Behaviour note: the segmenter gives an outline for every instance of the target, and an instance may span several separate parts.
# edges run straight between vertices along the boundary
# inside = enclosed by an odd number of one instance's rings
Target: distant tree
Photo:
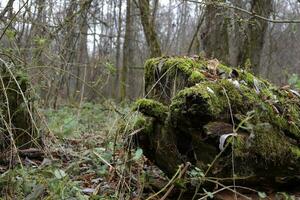
[[[268,25],[267,21],[256,17],[246,16],[240,11],[233,10],[232,13],[224,6],[217,5],[221,2],[216,0],[212,3],[207,5],[205,13],[205,27],[202,34],[203,38],[204,52],[210,57],[216,57],[224,62],[235,66],[239,66],[243,67],[246,63],[250,61],[252,69],[255,74],[258,74],[265,36]],[[237,7],[246,6],[248,1],[250,4],[250,12],[257,15],[267,18],[270,16],[273,6],[273,0],[268,0],[262,1],[258,0],[244,1],[237,1],[233,0],[232,4]],[[221,1],[223,4],[225,1]]]
[[[146,39],[150,52],[150,57],[157,57],[162,55],[160,54],[162,54],[160,45],[155,28],[154,20],[151,19],[150,4],[149,0],[139,0],[139,7],[140,11],[141,21]],[[157,5],[153,8],[156,9],[157,9]],[[156,12],[154,9],[153,13],[157,13]],[[153,16],[152,16],[153,18],[155,17]]]
[[[228,63],[229,53],[229,49],[228,26],[227,28],[229,21],[226,17],[227,13],[226,14],[226,9],[222,7],[218,7],[213,4],[210,4],[206,6],[205,15],[205,25],[204,30],[202,34],[203,44],[203,48],[207,56],[213,58],[217,58],[221,60],[226,63]],[[218,3],[219,1],[218,0],[214,0],[214,2]]]
[[[134,53],[133,40],[134,35],[133,32],[133,17],[132,13],[133,9],[133,1],[131,0],[127,0],[126,7],[126,19],[125,23],[126,23],[124,40],[123,53],[123,64],[121,73],[120,92],[120,99],[123,100],[126,98],[127,90],[127,86],[128,68],[133,65],[134,65],[133,60],[133,51]]]

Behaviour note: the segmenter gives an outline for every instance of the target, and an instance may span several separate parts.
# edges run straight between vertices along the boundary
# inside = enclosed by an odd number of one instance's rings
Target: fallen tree
[[[146,156],[157,164],[167,175],[172,176],[180,164],[189,162],[202,171],[204,177],[214,177],[224,181],[234,179],[238,181],[257,184],[263,180],[271,182],[287,182],[291,180],[299,182],[300,168],[300,96],[298,92],[288,88],[278,88],[266,81],[257,77],[246,71],[227,67],[221,64],[216,60],[208,60],[197,57],[161,57],[148,60],[145,65],[145,90],[146,98],[138,100],[135,108],[145,116],[136,123],[136,128],[142,128],[141,132],[137,135],[139,144],[143,149]]]

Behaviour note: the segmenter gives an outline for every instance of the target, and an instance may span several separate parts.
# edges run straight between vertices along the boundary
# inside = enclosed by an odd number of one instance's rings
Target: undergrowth
[[[123,198],[128,199],[132,199],[142,195],[145,181],[145,160],[142,149],[131,149],[128,145],[129,139],[117,128],[121,126],[126,127],[128,131],[136,119],[135,115],[130,112],[131,108],[127,105],[119,106],[119,113],[114,111],[105,106],[99,104],[85,103],[80,108],[73,106],[64,106],[57,110],[50,109],[41,111],[45,116],[47,122],[46,124],[49,131],[45,136],[47,150],[51,154],[43,158],[24,158],[23,162],[23,166],[17,164],[14,168],[6,169],[0,176],[0,190],[2,199],[118,199]]]

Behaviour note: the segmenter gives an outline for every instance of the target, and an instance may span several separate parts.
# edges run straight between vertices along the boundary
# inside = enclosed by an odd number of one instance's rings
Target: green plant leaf
[[[293,74],[289,77],[288,82],[290,85],[294,85],[297,84],[298,80],[299,82],[299,78],[297,74]]]
[[[15,38],[16,34],[16,32],[12,29],[7,29],[5,33],[5,34],[9,40],[13,40]]]
[[[201,169],[196,167],[190,171],[190,176],[193,177],[204,177],[205,175]]]
[[[54,174],[57,179],[61,179],[65,177],[67,175],[63,170],[59,169],[58,169],[54,171]]]
[[[258,192],[259,199],[260,198],[262,198],[263,199],[267,197],[266,193],[264,192]]]
[[[214,197],[213,193],[206,191],[203,187],[203,190],[208,197],[212,199]]]
[[[140,148],[138,148],[135,152],[134,156],[133,156],[132,160],[136,160],[135,161],[140,159],[141,158],[143,154],[143,150]]]

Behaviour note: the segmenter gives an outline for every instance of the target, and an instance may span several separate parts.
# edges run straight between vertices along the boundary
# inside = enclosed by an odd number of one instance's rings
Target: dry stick
[[[145,95],[144,96],[145,99],[151,92],[164,76],[166,76],[167,73],[175,66],[176,66],[177,63],[173,64],[175,65],[170,66],[170,68],[165,72],[164,73],[153,85],[150,89],[148,93]],[[128,118],[132,117],[137,115],[139,111],[137,110],[131,113],[126,114],[128,115],[123,116],[125,119]],[[118,184],[117,188],[121,187],[122,189],[122,185],[126,184],[125,181],[126,180],[120,180],[118,183]],[[126,132],[129,122],[128,122],[125,127],[124,133],[125,132]],[[115,142],[116,142],[118,135],[117,133],[115,137]],[[163,188],[163,190],[158,193],[160,193],[166,189],[167,188]],[[131,141],[132,137],[131,136],[129,143],[130,145]],[[124,168],[121,174],[123,174],[125,169]],[[125,161],[124,163],[127,163],[127,157]],[[154,197],[150,197],[147,199],[152,198]],[[167,187],[169,186],[167,183]],[[154,198],[156,196],[155,194]],[[118,190],[119,192],[119,189]]]
[[[16,152],[17,156],[17,157],[20,163],[22,169],[23,167],[19,154],[17,153],[18,151],[13,135],[12,130],[11,116],[10,114],[9,101],[8,96],[6,90],[5,84],[4,84],[2,76],[0,77],[2,88],[3,86],[3,92],[5,97],[7,109],[8,117],[9,124],[7,124],[7,123],[2,115],[1,116],[2,119],[9,134],[11,142],[12,147],[13,146],[12,151],[13,149],[13,147]],[[4,62],[1,58],[1,60],[4,64],[6,67],[6,62]],[[11,159],[12,157],[13,152],[11,151]],[[11,163],[11,160],[10,161]]]
[[[156,81],[150,89],[148,93],[145,96],[144,94],[144,98],[147,97],[154,88],[167,73],[176,65],[176,63],[170,67],[160,78]],[[133,117],[137,115],[139,111],[137,110],[132,113],[130,113],[123,118],[125,118],[130,117],[128,118]],[[125,183],[125,179],[122,181],[121,179],[118,183],[118,184],[117,188],[121,187],[122,189],[122,185],[126,184]],[[129,124],[129,121],[128,121],[125,127],[124,133],[125,131],[126,133],[127,128]],[[118,135],[118,134],[116,134],[114,142],[115,144],[117,139]],[[129,145],[131,143],[132,139],[132,137],[130,137]],[[126,168],[124,168],[121,174],[123,174],[125,169]],[[127,163],[127,158],[126,158],[124,163]],[[152,196],[154,197],[149,197],[148,199],[155,197],[156,195]],[[159,192],[159,193],[163,191],[163,190]],[[168,183],[167,186],[168,188]]]
[[[119,197],[121,189],[125,185],[127,186],[126,182],[124,177],[126,176],[124,175],[125,176],[120,176],[121,178],[119,182],[118,183],[117,187],[118,197]],[[124,131],[125,132],[126,132],[128,127],[129,127],[129,124],[130,118],[134,118],[138,113],[138,111],[134,111],[136,112],[130,113],[123,118],[127,118],[128,117],[129,119],[126,124]],[[115,134],[114,145],[113,153],[114,152],[115,154],[115,150],[117,139],[117,138],[119,135],[120,134]],[[126,164],[127,163],[129,159],[128,154],[126,154],[126,156],[124,160],[124,164]],[[131,135],[129,142],[128,141],[129,147],[132,145],[130,145],[132,141],[132,137]],[[125,174],[125,167],[121,170],[123,171],[119,174]],[[129,189],[131,188],[127,187],[129,191],[131,190]],[[127,150],[130,151],[130,149]]]
[[[234,190],[233,191],[235,195],[235,199],[237,199],[237,198],[236,194],[239,192],[236,192],[235,187],[236,186],[235,181],[234,172],[235,174],[234,165],[234,150],[233,152],[234,144],[234,140],[233,138],[232,151],[232,171],[233,175],[232,179],[233,181],[233,186]],[[236,133],[235,124],[233,117],[232,107],[231,106],[230,101],[225,88],[223,88],[224,93],[227,99],[230,112],[231,119],[233,126],[233,132]],[[208,169],[206,171],[204,175],[204,178],[207,175],[213,165],[221,155],[224,151],[229,145],[229,143],[227,143],[225,147],[215,158],[212,162]],[[225,185],[218,183],[220,182],[214,181],[210,181],[210,179],[206,179],[204,180],[209,181],[215,183],[216,183],[223,186],[223,187],[227,187]],[[193,197],[193,199],[195,198],[199,189],[199,187],[197,187],[196,191]],[[213,194],[220,192],[223,188],[222,189],[215,191]],[[207,197],[206,195],[205,197]]]
[[[188,48],[188,55],[190,54],[195,40],[197,36],[201,26],[202,26],[202,24],[205,18],[204,15],[201,15],[199,19],[199,21],[196,28],[196,31],[195,31],[191,41]]]
[[[15,142],[11,128],[4,119],[2,115],[1,114],[1,118],[3,121],[5,126],[8,131],[10,137],[11,143],[11,144],[14,148],[14,149],[16,152],[16,154],[22,169],[23,169],[23,164],[22,164],[20,156],[19,156],[17,148]],[[11,151],[11,156],[10,156],[12,159],[13,155],[13,148]],[[11,161],[13,160],[10,160],[10,167],[11,165]]]
[[[226,190],[235,191],[231,189],[231,186],[227,186],[220,188],[220,189],[213,192],[210,194],[214,195],[222,191]],[[204,196],[197,200],[202,200],[206,199],[208,199],[206,198],[210,196],[208,194]],[[252,199],[248,197],[241,194],[238,194],[249,200],[250,200]]]
[[[111,168],[109,169],[111,169],[115,170],[116,174],[122,179],[123,177],[121,172],[118,171],[120,170],[118,170],[114,167],[107,161],[99,154],[97,152],[93,151],[94,154],[105,164]],[[129,185],[125,183],[125,184],[127,187],[129,191],[130,189]]]
[[[154,88],[165,75],[178,63],[176,63],[170,67],[160,78],[156,81],[150,89],[148,93],[145,96],[144,94],[144,98],[146,98]],[[137,115],[139,111],[137,109],[136,111],[126,114],[128,115],[123,116],[124,118],[124,119],[133,117]],[[126,180],[120,180],[118,183],[117,189],[118,187],[122,188],[122,185],[126,184],[125,181]],[[127,129],[129,124],[129,121],[128,121],[125,127],[124,133]],[[115,142],[116,142],[118,135],[117,133],[115,137]],[[132,139],[132,137],[130,137],[129,145],[131,143]],[[124,163],[127,163],[127,159],[129,158],[126,158]],[[123,169],[121,174],[123,174],[125,169]],[[118,191],[120,190],[119,188]]]
[[[232,186],[225,186],[225,185],[220,183],[217,181],[207,179],[208,182],[211,182],[223,187],[223,188],[227,189],[235,194],[236,197],[236,193],[237,194],[245,198],[246,199],[252,200],[251,199],[251,198],[244,195],[236,191],[236,187],[241,187],[239,186],[234,185]],[[234,189],[231,189],[232,188]]]
[[[82,107],[83,100],[84,96],[85,85],[83,84],[82,83],[80,96],[79,109],[77,111],[77,120],[79,120],[80,115]],[[86,82],[86,76],[87,64],[85,64],[84,67],[84,69],[83,82]]]
[[[182,168],[183,168],[183,165],[179,165],[179,168],[178,169],[171,179],[161,190],[147,198],[146,200],[149,200],[155,197],[161,193],[169,187],[169,185],[170,185],[175,181],[178,174],[180,173]]]
[[[160,81],[172,68],[178,64],[179,63],[176,63],[174,64],[160,77],[153,85],[150,89],[148,93],[143,97],[146,98],[155,87]]]
[[[229,143],[227,143],[224,148],[214,159],[210,164],[207,170],[205,171],[204,176],[205,178],[213,166],[214,164],[222,154],[227,148],[229,145]],[[198,191],[200,188],[201,183],[199,183],[196,188],[195,192],[192,198],[192,200],[194,200],[196,198]]]
[[[224,148],[214,159],[210,164],[207,170],[205,171],[204,176],[205,178],[206,176],[207,175],[214,164],[226,149],[229,145],[229,143],[227,143]]]
[[[191,163],[187,162],[185,166],[180,173],[177,178],[178,179],[179,179],[184,175],[187,170],[188,170],[189,166],[191,166]],[[173,189],[174,188],[174,184],[171,185],[171,186],[165,194],[160,200],[165,200],[170,193]]]
[[[238,187],[243,189],[247,189],[251,191],[256,191],[249,188],[238,186],[226,186],[216,181],[214,181],[207,179],[208,182],[211,182],[220,186],[222,186],[222,188],[211,193],[213,195],[218,193],[224,190],[228,190],[234,193],[235,194],[237,194],[244,198],[248,200],[251,200],[251,198],[244,195],[230,188],[234,187],[232,188],[234,188]],[[207,198],[209,196],[208,194],[204,196],[199,199],[199,200],[203,200]]]
[[[18,151],[13,135],[12,130],[11,116],[10,114],[9,101],[6,90],[7,90],[3,81],[3,79],[1,75],[0,76],[1,84],[4,92],[3,92],[4,94],[7,106],[6,105],[7,109],[8,120],[9,124],[8,125],[4,118],[2,114],[1,113],[1,118],[4,123],[5,126],[9,134],[10,139],[11,143],[11,146],[13,146],[13,148],[11,148],[11,159],[13,156],[13,149],[14,149],[17,155],[17,157],[21,166],[22,169],[23,167],[19,154],[17,153]],[[12,158],[10,161],[10,166],[11,164]]]
[[[231,153],[232,157],[232,172],[233,180],[234,190],[236,190],[235,187],[236,184],[235,179],[235,173],[234,158],[234,145],[235,139],[236,138],[232,137],[232,143],[231,147],[232,151]],[[225,88],[223,86],[223,90],[227,99],[228,104],[230,112],[231,119],[233,127],[233,131],[235,134],[237,132],[234,132],[235,130],[235,123],[233,118],[233,114],[231,104],[227,93]],[[235,199],[237,200],[237,196],[235,192]]]
[[[226,181],[231,180],[234,178],[232,177],[219,178],[213,177],[204,177],[207,179],[218,181]],[[242,177],[237,177],[234,179],[239,180],[246,180],[252,178],[256,178],[256,176],[246,176]]]
[[[55,136],[55,135],[50,128],[47,122],[46,121],[45,116],[44,118],[44,114],[43,117],[39,111],[37,111],[37,114],[39,118],[43,122],[46,127],[46,128],[49,132],[50,133],[52,138],[56,137]],[[47,155],[53,160],[54,158],[51,153],[50,150],[49,151],[47,147]],[[64,148],[59,144],[60,148],[65,152]]]
[[[101,161],[112,169],[115,169],[109,162],[104,159],[101,155],[94,151],[93,152]]]
[[[79,106],[79,108],[81,108],[84,96],[85,86],[86,85],[82,84],[81,93],[80,101]],[[86,82],[86,78],[87,64],[85,64],[84,67],[84,73],[83,82]],[[78,114],[79,116],[79,111]]]
[[[182,0],[184,1],[201,4],[206,5],[211,5],[224,8],[233,9],[234,9],[247,14],[255,18],[259,19],[272,23],[300,23],[300,20],[289,20],[291,19],[285,20],[276,20],[267,18],[263,16],[259,15],[254,12],[251,12],[245,9],[235,6],[231,5],[227,3],[220,3],[209,1],[210,2],[205,2],[201,1],[201,2],[194,0]]]

